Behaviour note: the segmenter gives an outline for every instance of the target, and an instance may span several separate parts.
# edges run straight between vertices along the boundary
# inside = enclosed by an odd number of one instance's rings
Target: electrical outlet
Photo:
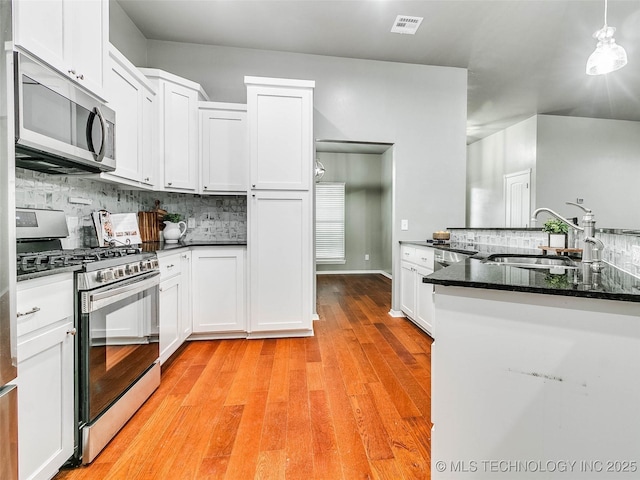
[[[409,229],[408,219],[402,219],[401,222],[401,230],[406,231]]]
[[[365,261],[369,261],[370,259],[370,258],[369,254],[365,254]]]
[[[635,266],[640,266],[640,246],[638,245],[633,245],[632,248],[632,264]]]
[[[187,226],[189,228],[194,228],[196,227],[196,223],[195,218],[190,217],[189,219],[188,217]]]

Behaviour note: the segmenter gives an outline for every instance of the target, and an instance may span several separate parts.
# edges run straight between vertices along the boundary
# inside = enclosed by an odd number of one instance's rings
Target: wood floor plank
[[[429,479],[431,428],[430,406],[431,338],[406,319],[390,317],[391,282],[382,275],[319,275],[317,282],[317,309],[321,320],[314,322],[315,337],[259,340],[200,340],[187,343],[162,366],[162,384],[91,465],[60,472],[54,480],[232,480],[261,479],[314,480]]]
[[[309,392],[309,399],[313,446],[314,471],[317,478],[322,478],[338,480],[342,479],[342,470],[340,464],[340,458],[338,450],[332,418],[325,392],[323,391],[314,390]]]
[[[223,407],[222,412],[211,433],[206,451],[204,457],[230,456],[231,455],[244,409],[244,405],[232,405]]]
[[[237,432],[233,450],[230,456],[226,473],[224,478],[227,480],[242,480],[249,479],[254,477],[259,454],[260,440],[260,435],[255,433],[260,431],[263,424],[267,399],[267,392],[255,392],[244,407],[244,411]]]
[[[385,429],[374,403],[369,394],[355,395],[350,396],[352,407],[357,423],[360,435],[366,450],[368,458],[372,461],[386,459],[393,459],[394,457],[390,447],[390,439],[388,434]]]
[[[286,447],[288,410],[288,402],[268,402],[266,408],[264,421],[261,432],[260,451],[282,450]]]
[[[295,370],[291,372],[288,408],[287,436],[286,440],[287,462],[285,470],[285,478],[293,480],[314,478],[313,461],[313,445],[311,433],[311,427],[310,410],[306,378],[306,372],[301,370]]]

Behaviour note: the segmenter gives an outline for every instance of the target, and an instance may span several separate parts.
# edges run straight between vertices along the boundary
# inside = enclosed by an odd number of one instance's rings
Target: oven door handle
[[[160,281],[160,272],[153,272],[148,274],[141,280],[139,276],[135,281],[116,287],[94,292],[86,292],[83,294],[82,309],[82,313],[91,313],[112,304],[153,287],[159,285]]]

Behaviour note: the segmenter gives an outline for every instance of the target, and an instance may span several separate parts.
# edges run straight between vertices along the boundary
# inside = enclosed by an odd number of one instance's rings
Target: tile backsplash
[[[95,241],[95,232],[90,216],[93,211],[103,209],[113,213],[123,213],[153,210],[156,199],[160,201],[160,207],[168,212],[181,214],[185,221],[189,218],[195,219],[195,228],[189,228],[184,236],[186,240],[247,240],[247,198],[242,195],[199,195],[119,189],[117,185],[103,182],[91,177],[64,176],[48,175],[16,167],[16,206],[21,207],[63,210],[66,215],[69,228],[69,237],[62,243],[66,249],[88,245]]]

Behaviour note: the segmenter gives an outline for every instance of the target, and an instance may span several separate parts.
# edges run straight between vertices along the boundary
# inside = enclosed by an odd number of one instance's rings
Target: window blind
[[[321,263],[345,263],[345,183],[320,182],[316,184],[316,262]]]

